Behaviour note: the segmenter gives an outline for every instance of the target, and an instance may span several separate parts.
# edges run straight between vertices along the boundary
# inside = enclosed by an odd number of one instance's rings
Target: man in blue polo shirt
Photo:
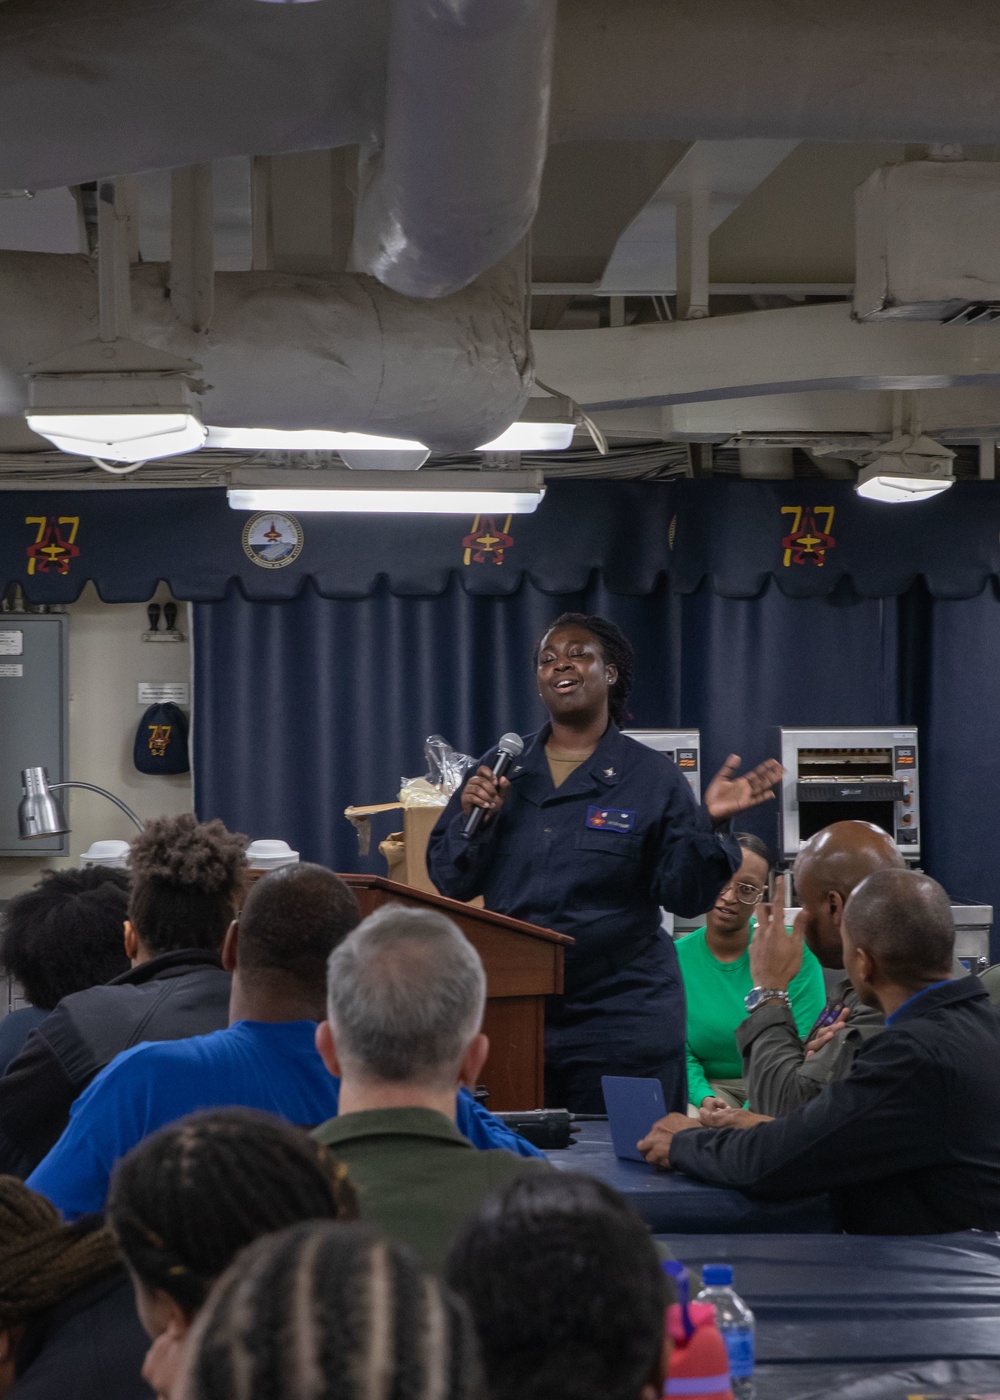
[[[337,1114],[340,1084],[325,1068],[315,1047],[316,1026],[326,1015],[326,966],[329,955],[361,920],[355,897],[342,880],[321,866],[302,864],[276,870],[252,887],[239,918],[230,927],[223,950],[223,963],[233,974],[229,1027],[221,1031],[181,1041],[139,1045],[115,1058],[78,1099],[64,1134],[28,1179],[28,1185],[48,1198],[70,1220],[103,1208],[115,1161],[152,1131],[197,1109],[237,1105],[269,1111],[299,1125],[312,1128]],[[525,1156],[543,1155],[478,1105],[464,1087],[457,1096],[457,1128],[479,1149],[505,1148]]]

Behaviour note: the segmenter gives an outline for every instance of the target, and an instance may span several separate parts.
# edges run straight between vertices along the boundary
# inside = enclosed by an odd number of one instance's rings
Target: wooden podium
[[[544,996],[562,992],[564,948],[575,940],[567,936],[377,876],[345,874],[340,877],[353,889],[364,916],[387,903],[438,910],[453,920],[481,955],[487,978],[487,1004],[484,1025],[491,1049],[482,1080],[489,1092],[488,1107],[496,1112],[539,1108],[544,1105]]]

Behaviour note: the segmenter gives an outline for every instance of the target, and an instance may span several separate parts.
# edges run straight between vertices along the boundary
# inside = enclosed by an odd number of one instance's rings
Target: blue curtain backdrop
[[[749,765],[774,752],[768,734],[775,725],[920,724],[926,866],[957,899],[1000,905],[1000,865],[995,854],[1000,778],[1000,603],[992,585],[972,600],[934,600],[921,586],[898,598],[862,599],[844,588],[827,598],[790,599],[771,583],[757,598],[723,598],[706,587],[680,596],[664,581],[643,597],[614,595],[597,580],[579,594],[546,594],[525,581],[511,596],[470,596],[456,580],[437,598],[394,597],[384,583],[367,599],[323,599],[310,586],[293,602],[248,602],[240,593],[195,608],[196,793],[201,817],[217,816],[253,836],[283,836],[306,857],[343,869],[384,870],[376,842],[398,825],[398,813],[374,819],[373,855],[362,859],[342,809],[349,805],[394,800],[401,778],[420,774],[425,736],[439,732],[466,752],[479,754],[507,729],[528,733],[543,721],[530,666],[533,642],[550,620],[566,609],[603,612],[627,630],[639,653],[632,711],[638,727],[696,726],[701,730],[706,773],[736,750]],[[773,806],[748,815],[742,824],[770,840],[775,832]]]

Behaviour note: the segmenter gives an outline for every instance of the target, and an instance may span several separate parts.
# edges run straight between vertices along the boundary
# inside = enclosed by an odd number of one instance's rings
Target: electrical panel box
[[[674,762],[688,782],[696,803],[701,804],[701,793],[700,734],[698,730],[625,729],[623,733],[653,749],[663,753]]]
[[[17,813],[22,793],[21,769],[44,765],[53,783],[67,780],[68,771],[68,616],[61,614],[0,613],[0,857],[65,855],[69,852],[68,835],[22,841],[18,836]]]

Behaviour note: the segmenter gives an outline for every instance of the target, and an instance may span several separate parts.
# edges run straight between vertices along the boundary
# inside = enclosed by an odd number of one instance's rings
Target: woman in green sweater
[[[707,1100],[717,1099],[728,1106],[743,1107],[746,1097],[742,1061],[735,1037],[736,1028],[747,1016],[744,999],[752,987],[748,948],[753,934],[753,908],[766,896],[769,868],[766,846],[754,836],[740,833],[736,838],[743,852],[743,863],[719,895],[702,928],[678,940],[676,946],[686,993],[688,1090],[689,1102],[698,1108]],[[800,1035],[805,1037],[827,1003],[822,969],[814,954],[806,947],[801,970],[788,987],[793,1015]]]

